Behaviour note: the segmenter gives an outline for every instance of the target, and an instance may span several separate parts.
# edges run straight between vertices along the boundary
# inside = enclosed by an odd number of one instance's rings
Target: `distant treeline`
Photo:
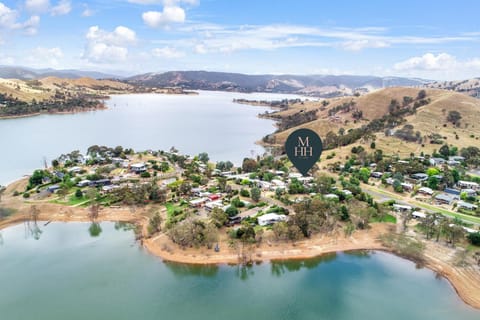
[[[2,94],[0,94],[0,117],[15,116],[20,116],[46,112],[52,112],[50,113],[60,112],[83,111],[103,107],[103,103],[98,98],[98,96],[93,97],[89,96],[69,97],[63,97],[63,99],[56,99],[37,102],[35,99],[30,103]]]

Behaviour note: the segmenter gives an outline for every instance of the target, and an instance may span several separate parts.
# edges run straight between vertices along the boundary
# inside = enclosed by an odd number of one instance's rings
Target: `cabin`
[[[58,185],[54,185],[47,187],[47,189],[46,190],[51,193],[53,193],[59,189],[60,189],[60,186]]]
[[[441,193],[435,196],[435,201],[440,204],[445,204],[450,205],[453,201],[454,200],[452,196],[448,194],[444,193]]]
[[[82,180],[79,182],[77,184],[78,187],[85,187],[90,185],[91,181],[87,179],[83,179],[85,180]]]
[[[412,210],[412,207],[407,205],[395,204],[393,204],[393,210],[397,212],[408,212]]]
[[[461,162],[456,160],[448,160],[447,163],[449,166],[457,166],[461,165]]]
[[[461,192],[461,193],[465,193],[468,197],[476,197],[477,195],[477,194],[476,190],[467,188],[466,189],[462,189]]]
[[[206,202],[204,206],[204,207],[207,211],[211,211],[215,208],[221,208],[223,207],[223,203],[222,200],[217,200],[215,201]]]
[[[402,186],[404,190],[409,192],[413,190],[413,185],[409,183],[401,183],[401,187]]]
[[[323,195],[324,198],[330,200],[339,200],[339,196],[335,194],[329,193],[331,194],[327,194]]]
[[[457,204],[457,208],[462,209],[468,210],[471,211],[475,211],[478,207],[479,206],[463,201],[458,201]]]
[[[418,181],[426,181],[428,179],[428,175],[424,173],[416,173],[414,174],[410,175],[411,179]]]
[[[421,187],[420,189],[419,187],[418,193],[423,194],[421,195],[429,196],[433,195],[434,191],[430,188],[426,187]]]
[[[475,190],[479,190],[479,184],[475,182],[468,181],[464,181],[460,180],[457,184],[459,188],[467,188]]]
[[[446,188],[445,187],[444,192],[447,194],[451,195],[453,198],[454,199],[459,199],[460,197],[460,190],[455,189],[451,188]]]
[[[426,216],[425,212],[421,211],[414,211],[411,213],[413,218],[416,219],[425,219],[426,217]]]
[[[442,158],[438,158],[434,157],[429,159],[430,164],[436,166],[440,166],[446,163],[446,160]]]
[[[104,186],[111,185],[111,183],[110,179],[101,179],[99,180],[91,181],[89,184],[90,187]]]
[[[212,194],[208,196],[208,199],[211,201],[219,200],[220,199],[220,195],[216,194]]]
[[[449,159],[450,160],[461,162],[464,162],[465,160],[466,159],[462,156],[450,156]]]
[[[197,208],[202,207],[208,200],[208,198],[199,198],[191,200],[189,202],[190,207]]]
[[[82,168],[77,166],[75,166],[69,169],[68,170],[69,173],[78,173],[82,171]]]
[[[286,216],[273,213],[269,213],[256,218],[258,219],[258,223],[260,226],[264,226],[273,224],[277,222],[284,221],[286,221]]]
[[[146,164],[144,163],[136,163],[131,165],[130,168],[131,171],[138,174],[139,173],[145,172],[147,169]]]
[[[381,177],[382,179],[383,173],[384,172],[371,172],[370,176],[374,178],[380,179]]]

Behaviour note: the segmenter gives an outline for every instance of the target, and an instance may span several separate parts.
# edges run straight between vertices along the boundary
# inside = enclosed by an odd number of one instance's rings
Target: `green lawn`
[[[174,217],[174,213],[175,209],[183,209],[187,207],[189,205],[185,204],[181,205],[174,204],[170,202],[167,202],[165,205],[165,206],[167,210],[167,215],[169,218]]]
[[[395,216],[388,214],[387,214],[382,218],[384,219],[380,219],[377,217],[370,219],[370,222],[381,222],[397,224],[396,223],[397,220]]]

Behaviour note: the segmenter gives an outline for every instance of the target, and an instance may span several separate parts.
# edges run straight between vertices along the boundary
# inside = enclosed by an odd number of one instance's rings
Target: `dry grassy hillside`
[[[65,79],[53,77],[48,77],[37,80],[26,80],[26,81],[15,79],[0,79],[0,93],[8,95],[23,101],[29,102],[34,99],[38,101],[49,99],[53,97],[58,90],[62,93],[67,93],[71,95],[84,94],[90,94],[103,95],[115,93],[127,92],[133,89],[133,86],[120,82],[109,80],[98,80],[89,78],[69,79]]]
[[[404,156],[408,155],[412,152],[417,153],[422,151],[430,153],[435,149],[439,149],[441,145],[430,143],[430,136],[435,133],[439,134],[444,138],[443,143],[453,144],[460,148],[473,145],[480,145],[480,104],[480,100],[456,92],[436,89],[426,89],[426,97],[430,102],[426,105],[419,107],[414,114],[404,116],[405,121],[393,130],[401,129],[406,124],[412,125],[414,133],[419,132],[423,139],[422,143],[405,141],[393,136],[385,136],[384,132],[375,133],[377,147],[390,154],[395,153]],[[282,119],[290,119],[298,114],[316,110],[317,119],[275,134],[275,141],[277,145],[282,145],[290,133],[299,128],[309,128],[315,130],[323,139],[329,131],[337,133],[342,127],[347,133],[348,129],[359,127],[368,123],[389,113],[389,106],[392,99],[396,99],[401,104],[405,96],[415,99],[421,89],[415,88],[404,88],[398,87],[384,89],[358,97],[347,97],[326,100],[330,103],[325,107],[321,101],[298,103],[276,114]],[[333,115],[328,112],[337,106],[354,101],[353,108],[360,110],[363,114],[363,119],[355,121],[352,115],[352,111],[345,112],[341,110]],[[448,111],[458,111],[462,117],[460,124],[455,125],[447,121]]]

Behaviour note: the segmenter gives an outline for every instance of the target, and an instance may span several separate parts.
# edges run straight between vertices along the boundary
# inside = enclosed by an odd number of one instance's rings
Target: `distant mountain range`
[[[0,66],[0,78],[9,79],[30,80],[34,79],[38,79],[48,77],[53,77],[73,79],[87,77],[95,79],[117,79],[123,77],[116,75],[93,71],[73,70],[57,70],[49,68],[47,69],[37,69],[24,67],[12,66]]]
[[[0,78],[27,80],[38,79],[49,77],[75,79],[87,77],[95,79],[119,79],[130,84],[156,88],[171,87],[179,87],[189,90],[214,90],[240,92],[258,92],[291,93],[316,96],[329,97],[351,95],[357,92],[363,94],[380,88],[400,86],[413,87],[423,86],[432,83],[432,81],[415,78],[343,75],[253,75],[234,73],[199,71],[172,71],[161,73],[146,73],[125,78],[121,76],[94,71],[72,70],[38,69],[14,66],[0,66]]]
[[[250,75],[235,73],[196,71],[171,71],[163,73],[147,73],[127,78],[124,80],[132,84],[159,87],[167,87],[172,86],[195,90],[217,90],[247,92],[262,92],[291,93],[326,96],[335,96],[354,93],[358,91],[363,93],[384,87],[403,86],[421,86],[432,81],[412,78],[344,75]]]

